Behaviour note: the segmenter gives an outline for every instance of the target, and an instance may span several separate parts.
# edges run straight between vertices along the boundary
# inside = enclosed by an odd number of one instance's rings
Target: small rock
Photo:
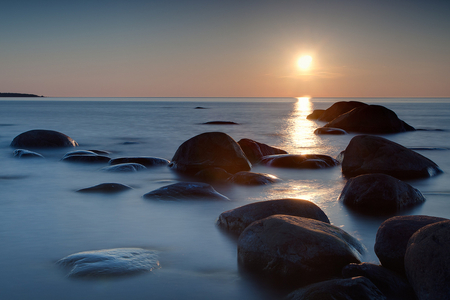
[[[340,163],[333,158],[329,156],[324,155],[308,154],[301,155],[287,154],[282,154],[278,155],[272,155],[266,156],[261,160],[261,164],[274,167],[286,168],[309,169],[315,169],[332,167],[336,166]]]
[[[94,154],[96,155],[90,155],[84,154],[80,155],[72,154],[73,155],[66,156],[61,159],[62,161],[69,162],[88,163],[108,163],[110,160],[110,158],[106,156],[100,155]]]
[[[13,153],[14,157],[21,158],[44,158],[44,156],[36,152],[31,151],[23,149],[15,149]]]
[[[78,190],[77,191],[77,192],[98,193],[114,193],[121,192],[127,190],[132,189],[131,187],[118,183],[104,183],[91,187]]]
[[[146,167],[161,166],[167,166],[170,162],[167,160],[162,158],[152,157],[124,157],[120,158],[116,158],[111,160],[109,164],[114,165],[126,163],[137,163],[142,165]]]
[[[140,164],[136,163],[121,163],[123,164],[119,164],[102,168],[101,170],[103,171],[112,172],[135,172],[147,169],[146,167]]]
[[[275,183],[281,180],[277,177],[273,175],[264,173],[259,173],[244,171],[242,171],[235,174],[231,177],[228,180],[228,182],[236,184],[245,185],[265,185]]]
[[[142,196],[147,199],[156,199],[173,201],[182,200],[192,199],[193,200],[197,199],[214,200],[229,200],[227,197],[219,193],[210,185],[205,183],[191,182],[181,182],[169,185],[152,191]]]
[[[322,127],[317,129],[314,132],[315,134],[320,135],[328,134],[329,135],[344,135],[348,133],[345,130],[337,128],[332,128]]]
[[[239,124],[234,122],[228,121],[208,121],[210,122],[201,123],[204,125],[239,125]]]

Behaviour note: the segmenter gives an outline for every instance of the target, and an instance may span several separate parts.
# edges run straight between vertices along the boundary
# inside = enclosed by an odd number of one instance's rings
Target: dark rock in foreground
[[[165,166],[171,163],[167,160],[162,158],[152,157],[124,157],[120,158],[116,158],[111,160],[109,164],[114,165],[126,163],[137,163],[146,167],[161,166]]]
[[[344,135],[348,133],[345,130],[337,128],[326,127],[322,127],[315,130],[314,133],[318,135]]]
[[[221,168],[213,167],[215,168],[207,168],[200,171],[195,174],[195,177],[202,181],[209,182],[226,182],[232,175],[223,169]]]
[[[68,275],[70,277],[88,277],[111,276],[120,276],[133,274],[143,272],[148,272],[159,267],[158,257],[155,251],[152,251],[139,248],[118,248],[116,249],[112,249],[93,251],[80,252],[66,257],[58,261],[57,263],[62,266],[71,267],[71,270]]]
[[[74,147],[78,146],[78,143],[68,136],[62,133],[56,131],[50,130],[30,130],[19,135],[15,137],[11,143],[10,147],[21,148],[45,148],[68,147]]]
[[[224,212],[220,215],[217,222],[218,226],[235,234],[240,235],[245,228],[255,221],[260,220],[273,215],[289,215],[313,219],[327,223],[331,223],[326,215],[317,205],[310,201],[299,199],[280,199],[278,200],[271,200],[252,203]]]
[[[78,190],[76,191],[78,192],[91,193],[116,193],[131,189],[133,189],[131,187],[118,183],[104,183],[91,187]]]
[[[23,149],[15,149],[13,153],[14,157],[21,158],[44,158],[44,156],[36,152],[31,151]]]
[[[340,163],[332,157],[326,155],[308,154],[301,155],[287,154],[281,154],[279,155],[270,155],[265,157],[261,160],[261,164],[274,167],[286,168],[309,169],[315,169],[333,167],[338,165]]]
[[[280,181],[280,179],[274,175],[262,173],[258,173],[245,171],[242,171],[235,174],[228,179],[228,182],[243,185],[263,185],[275,183]]]
[[[191,182],[181,182],[169,185],[152,191],[142,196],[147,199],[154,199],[174,201],[181,200],[197,200],[229,200],[227,197],[219,193],[210,185],[205,183]]]
[[[273,147],[263,143],[260,143],[250,139],[242,139],[238,141],[238,143],[248,159],[252,164],[260,162],[263,157],[269,155],[282,154],[286,154],[288,153],[284,150]]]
[[[408,241],[413,234],[418,230],[423,227],[430,224],[443,221],[448,219],[421,215],[416,215],[412,216],[398,216],[388,219],[381,224],[377,231],[374,249],[377,256],[383,266],[400,274],[404,274],[404,258],[407,247]]]
[[[343,279],[334,279],[313,284],[297,290],[288,295],[286,299],[289,300],[385,300],[387,299],[379,289],[368,279],[364,277],[353,277],[355,278]]]
[[[383,174],[368,174],[350,178],[347,182],[340,195],[339,200],[348,206],[369,213],[390,213],[417,204],[423,203],[425,199],[419,190],[404,182],[391,176]]]
[[[444,221],[428,225],[418,230],[409,240],[405,257],[405,269],[407,277],[415,292],[419,300],[445,300],[450,299],[450,220]]]
[[[410,179],[431,177],[443,171],[433,162],[427,158],[401,145],[381,137],[369,135],[358,135],[351,140],[344,153],[342,163],[342,173],[347,177],[352,177],[364,174],[379,173],[390,175],[399,179]]]
[[[113,172],[135,172],[147,169],[146,167],[140,164],[136,163],[124,163],[115,165],[105,167],[101,169],[102,171]]]

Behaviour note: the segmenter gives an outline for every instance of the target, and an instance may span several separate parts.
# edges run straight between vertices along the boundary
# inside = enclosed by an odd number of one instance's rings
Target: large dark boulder
[[[314,115],[313,116],[314,113],[317,117],[316,119],[319,121],[329,122],[341,115],[346,113],[350,111],[355,108],[360,107],[368,106],[367,104],[357,101],[341,101],[334,103],[332,106],[327,109],[322,113],[321,114],[319,109],[317,113],[314,110],[313,114],[308,116],[307,118],[309,119],[313,119]]]
[[[271,200],[252,203],[224,212],[220,215],[217,221],[218,226],[235,234],[240,235],[245,228],[255,221],[263,219],[270,216],[279,214],[284,215],[290,215],[318,220],[327,223],[331,223],[326,215],[317,205],[310,201],[299,199],[280,199],[278,200]]]
[[[147,157],[143,156],[145,157],[123,157],[112,159],[108,162],[112,165],[114,165],[126,163],[137,163],[145,166],[146,167],[161,166],[165,166],[169,164],[170,162],[166,159],[155,157]]]
[[[338,165],[340,163],[332,157],[326,155],[310,154],[299,155],[291,154],[281,154],[279,155],[272,155],[266,156],[261,160],[261,164],[274,167],[285,168],[308,169],[315,169],[333,167]]]
[[[227,197],[219,193],[210,185],[205,183],[193,182],[181,182],[161,187],[146,194],[143,197],[147,199],[162,200],[172,201],[183,200],[229,200]]]
[[[196,136],[186,141],[178,148],[169,165],[173,170],[191,174],[195,174],[203,169],[216,167],[221,168],[232,174],[242,171],[250,171],[251,165],[239,145],[227,134],[220,132],[208,132]]]
[[[385,267],[400,274],[404,274],[404,258],[407,247],[408,241],[413,234],[418,230],[423,227],[430,224],[446,220],[443,218],[420,215],[415,215],[413,216],[398,216],[390,218],[383,222],[378,229],[374,248],[375,252],[381,263]]]
[[[339,200],[348,206],[361,211],[369,213],[389,213],[418,204],[423,203],[425,199],[419,190],[404,182],[391,176],[383,174],[366,174],[351,178],[347,182],[340,195]]]
[[[343,267],[350,263],[360,263],[359,253],[364,252],[364,247],[354,238],[339,228],[324,222],[295,216],[283,215],[274,215],[254,222],[247,227],[241,234],[238,241],[238,262],[243,269],[271,279],[275,282],[281,282],[286,285],[301,285],[329,279],[340,275]]]
[[[275,183],[280,181],[280,179],[274,175],[263,173],[250,172],[246,171],[242,171],[235,174],[228,179],[228,182],[231,183],[242,185],[265,185]]]
[[[287,300],[384,300],[389,299],[368,279],[362,276],[345,279],[334,279],[309,285],[293,292],[286,297]]]
[[[418,230],[409,240],[405,257],[405,269],[407,277],[415,292],[419,300],[450,300],[450,220],[444,221],[428,225]]]
[[[266,144],[262,143],[249,139],[242,139],[238,141],[238,143],[248,159],[252,164],[257,163],[265,156],[269,155],[282,154],[286,154],[288,153],[284,150],[270,146]]]
[[[369,135],[359,135],[352,138],[343,155],[342,166],[342,173],[347,177],[352,177],[364,174],[379,173],[390,175],[399,179],[410,179],[431,177],[443,171],[433,162],[427,158],[401,145],[381,137]]]
[[[324,127],[340,128],[348,132],[380,134],[395,133],[415,130],[414,128],[398,118],[398,116],[391,110],[385,107],[377,105],[363,105],[365,106],[358,107],[346,113],[339,116],[325,125]]]
[[[62,133],[56,131],[50,130],[39,130],[32,130],[22,133],[14,138],[10,145],[11,147],[22,148],[45,148],[68,147],[74,147],[78,146],[78,143],[68,136]]]

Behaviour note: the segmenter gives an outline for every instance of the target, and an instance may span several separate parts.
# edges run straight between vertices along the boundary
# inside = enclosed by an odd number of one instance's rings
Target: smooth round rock
[[[116,193],[131,189],[133,189],[132,188],[126,185],[118,183],[103,183],[98,185],[78,190],[76,191],[78,192],[91,193]]]
[[[170,200],[168,201],[187,200],[229,200],[227,197],[219,193],[210,185],[205,183],[193,182],[181,182],[169,185],[168,185],[152,191],[142,196],[147,199]]]
[[[126,163],[136,163],[142,165],[146,167],[161,166],[166,166],[170,163],[169,160],[161,158],[155,157],[123,157],[119,158],[111,159],[110,164],[113,165],[121,164]]]
[[[46,148],[69,147],[74,147],[78,146],[78,143],[68,136],[62,133],[56,131],[50,130],[43,130],[40,129],[36,130],[32,130],[22,133],[14,138],[10,146],[17,148]]]
[[[321,127],[322,128],[317,128],[314,132],[314,134],[321,135],[344,135],[348,133],[345,130],[337,128],[333,128]]]
[[[15,149],[13,153],[14,157],[21,158],[44,158],[44,156],[36,152],[31,151],[23,149]]]
[[[252,164],[260,162],[263,157],[269,155],[282,154],[286,154],[288,153],[284,150],[270,146],[266,144],[262,143],[249,139],[242,139],[238,141],[238,143],[248,159]]]
[[[285,168],[308,169],[316,169],[333,167],[338,165],[340,163],[332,157],[326,155],[308,154],[301,155],[287,154],[281,154],[279,155],[272,155],[266,156],[261,160],[261,164],[274,167]]]
[[[96,155],[89,155],[85,154],[79,155],[74,154],[63,157],[61,160],[67,162],[87,163],[108,163],[110,160],[110,158],[106,156],[100,155],[94,154]]]
[[[280,181],[281,180],[277,177],[273,175],[264,173],[259,173],[244,171],[242,171],[235,174],[231,177],[228,180],[228,182],[241,185],[265,185],[275,183]]]
[[[146,167],[140,164],[136,163],[124,163],[115,165],[105,167],[101,169],[102,171],[113,172],[135,172],[147,169]]]

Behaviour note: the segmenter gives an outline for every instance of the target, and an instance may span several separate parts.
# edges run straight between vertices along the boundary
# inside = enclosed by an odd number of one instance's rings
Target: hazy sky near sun
[[[318,97],[450,97],[450,1],[424,0],[366,0],[228,1],[195,1],[82,0],[72,1],[56,0],[24,1],[19,0],[2,3],[0,10],[0,92],[20,92],[59,97],[295,97],[307,95]],[[303,55],[310,55],[313,59],[311,69],[303,70],[295,63]]]

